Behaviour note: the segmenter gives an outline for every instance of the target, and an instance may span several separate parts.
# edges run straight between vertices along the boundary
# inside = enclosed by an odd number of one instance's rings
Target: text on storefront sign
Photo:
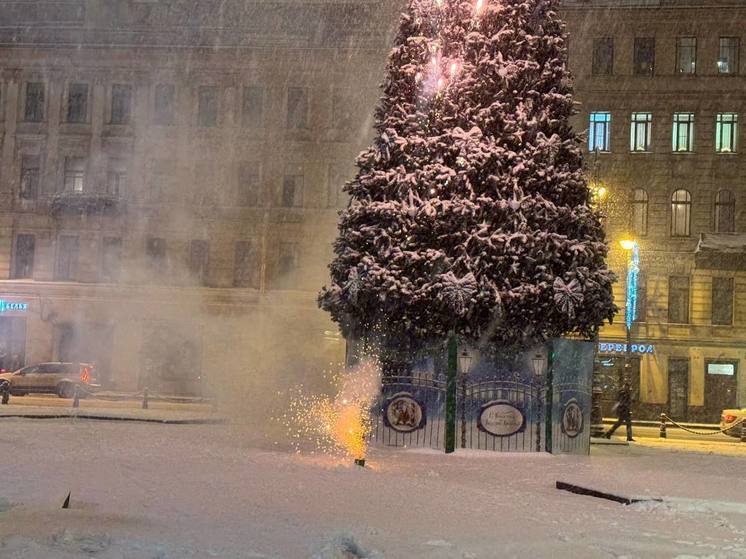
[[[11,302],[5,301],[0,299],[0,313],[11,311],[26,311],[28,308],[28,304],[20,302]]]
[[[617,343],[599,343],[598,351],[601,353],[627,353],[627,344]],[[646,344],[630,344],[630,352],[638,354],[653,354],[655,351],[655,346]]]

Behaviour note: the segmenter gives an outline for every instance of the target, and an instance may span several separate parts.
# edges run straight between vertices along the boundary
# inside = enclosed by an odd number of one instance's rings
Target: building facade
[[[328,317],[316,308],[316,293],[326,280],[338,208],[345,206],[341,186],[354,171],[354,158],[370,139],[371,117],[401,3],[393,1],[95,0],[0,2],[0,367],[53,359],[95,361],[103,382],[120,389],[197,393],[220,386],[230,395],[244,395],[266,387],[267,376],[278,376],[278,383],[316,382],[321,369],[342,359],[344,347]],[[640,262],[635,321],[630,330],[630,354],[625,356],[624,314],[600,336],[599,368],[610,397],[626,358],[643,417],[667,411],[674,417],[712,420],[724,406],[746,405],[746,270],[740,233],[746,233],[746,167],[738,136],[746,113],[746,65],[740,60],[746,7],[733,0],[564,1],[563,8],[570,34],[570,60],[581,108],[575,126],[588,132],[588,171],[608,195],[599,197],[609,233],[611,266],[620,276],[615,295],[624,313],[628,253],[617,244],[623,237],[638,242]]]
[[[742,380],[746,364],[746,219],[746,160],[741,143],[746,107],[746,66],[741,59],[746,5],[735,1],[658,1],[606,2],[590,0],[563,3],[570,34],[570,58],[581,108],[575,126],[587,130],[588,169],[601,193],[598,202],[605,214],[610,247],[610,265],[620,276],[614,296],[622,311],[614,325],[601,331],[599,362],[609,398],[625,360],[627,296],[627,264],[631,255],[618,244],[621,239],[634,240],[638,246],[640,270],[636,290],[636,317],[630,328],[630,377],[638,399],[637,415],[652,418],[664,411],[674,418],[715,421],[723,408],[746,405],[746,384]]]

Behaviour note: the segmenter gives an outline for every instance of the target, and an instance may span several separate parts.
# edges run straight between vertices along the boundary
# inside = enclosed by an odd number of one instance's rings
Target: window
[[[121,197],[126,192],[127,178],[127,171],[125,162],[120,159],[109,159],[107,174],[106,193],[111,196],[116,197]]]
[[[86,162],[85,158],[79,157],[65,157],[64,180],[64,190],[68,192],[83,192],[85,183],[85,174]]]
[[[715,231],[719,233],[728,233],[735,232],[735,197],[732,191],[728,190],[721,190],[716,194],[715,203]]]
[[[13,279],[17,279],[32,278],[34,265],[35,243],[35,236],[30,234],[20,234],[16,236],[15,251],[12,273]]]
[[[654,74],[655,58],[655,38],[635,38],[634,43],[634,64],[633,71],[635,75],[651,76]]]
[[[287,242],[281,242],[279,246],[278,273],[281,275],[292,273],[297,267],[298,261],[298,252],[297,243]]]
[[[694,113],[674,113],[673,118],[672,148],[674,152],[693,152],[694,127]]]
[[[690,280],[688,276],[670,276],[669,281],[668,306],[668,323],[676,323],[685,324],[689,322],[689,290]]]
[[[239,164],[238,171],[238,180],[237,205],[245,207],[256,207],[259,203],[260,175],[260,163],[244,162]]]
[[[245,288],[256,287],[257,283],[257,276],[258,268],[256,260],[256,252],[252,243],[247,241],[238,241],[235,245],[234,282],[234,287]]]
[[[201,86],[198,91],[198,125],[204,127],[213,127],[217,125],[218,111],[218,88],[213,86]]]
[[[88,101],[88,84],[82,83],[70,83],[68,89],[67,122],[72,123],[83,123],[87,121]]]
[[[287,100],[287,128],[292,129],[303,129],[307,128],[308,110],[308,102],[306,90],[304,88],[292,87],[288,89]]]
[[[55,279],[61,281],[66,281],[75,280],[77,272],[79,249],[79,240],[78,236],[66,235],[60,235],[58,242],[58,246],[57,265],[55,271]]]
[[[610,138],[611,116],[611,112],[592,112],[590,116],[589,143],[589,151],[595,151],[608,152],[610,149]]]
[[[242,111],[242,125],[248,127],[260,127],[263,123],[263,105],[264,97],[263,88],[256,86],[248,86],[243,88]]]
[[[146,239],[146,253],[150,270],[150,272],[157,276],[161,276],[166,270],[166,241],[162,238],[151,238]]]
[[[24,114],[24,120],[31,122],[40,122],[44,120],[45,116],[45,85],[41,82],[28,82],[26,85],[26,92]]]
[[[739,58],[740,42],[738,37],[721,37],[719,43],[719,55],[717,65],[719,74],[729,74],[733,75],[738,73],[739,69]]]
[[[111,107],[111,113],[110,124],[119,125],[128,124],[130,120],[132,91],[130,85],[115,84],[112,86]]]
[[[39,193],[40,169],[40,156],[32,155],[22,155],[21,160],[20,193],[21,199],[30,200],[36,199]]]
[[[109,283],[116,283],[120,278],[121,266],[122,244],[121,238],[105,237],[103,240],[102,251],[101,274],[101,281]]]
[[[607,37],[602,38],[595,38],[593,42],[592,75],[611,75],[613,72],[613,38]]]
[[[189,265],[189,269],[193,279],[197,281],[199,285],[206,285],[208,277],[209,245],[208,241],[202,240],[192,240],[190,244]]]
[[[158,125],[172,125],[174,121],[175,89],[174,85],[170,84],[159,84],[155,87],[154,110],[154,123]]]
[[[638,283],[636,303],[636,313],[634,321],[637,322],[646,322],[647,296],[647,278],[644,272],[638,272]]]
[[[684,237],[690,235],[690,230],[691,208],[692,203],[690,193],[686,190],[681,189],[675,191],[672,196],[672,209],[671,236],[676,237]]]
[[[733,321],[734,282],[733,278],[719,277],[712,277],[712,309],[711,320],[713,325],[732,325]]]
[[[631,228],[634,233],[640,236],[644,236],[647,235],[648,222],[648,195],[646,191],[638,188],[633,190],[631,198],[632,212],[632,219]]]
[[[697,41],[696,37],[677,37],[676,47],[677,73],[682,74],[696,74]]]
[[[738,123],[738,115],[735,113],[718,113],[716,117],[715,146],[716,153],[734,153],[737,149]]]
[[[630,141],[630,151],[635,152],[647,152],[651,150],[652,136],[652,113],[632,113],[631,118]]]
[[[292,207],[302,207],[303,203],[303,175],[285,175],[283,182],[282,199],[281,203],[283,207],[289,208]]]

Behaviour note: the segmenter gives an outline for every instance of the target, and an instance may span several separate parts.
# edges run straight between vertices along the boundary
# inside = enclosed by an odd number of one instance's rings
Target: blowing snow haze
[[[250,410],[267,401],[267,394],[296,383],[324,386],[321,372],[344,359],[344,344],[330,320],[316,305],[317,290],[325,283],[338,210],[346,204],[341,187],[353,172],[355,157],[367,142],[390,34],[398,23],[394,3],[363,2],[125,1],[4,2],[0,4],[0,47],[3,56],[0,113],[2,148],[0,272],[5,278],[1,297],[29,305],[24,311],[7,308],[0,318],[0,357],[28,364],[51,360],[94,361],[103,384],[123,391],[149,390],[169,394],[214,394]]]

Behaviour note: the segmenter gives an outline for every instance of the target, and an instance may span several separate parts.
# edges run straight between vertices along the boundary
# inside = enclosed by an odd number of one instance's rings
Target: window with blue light
[[[610,151],[611,112],[592,112],[590,115],[590,120],[588,140],[589,140],[589,151],[595,151],[606,152]]]
[[[737,146],[738,116],[736,113],[719,113],[716,117],[715,148],[717,153],[732,153],[736,152]]]

